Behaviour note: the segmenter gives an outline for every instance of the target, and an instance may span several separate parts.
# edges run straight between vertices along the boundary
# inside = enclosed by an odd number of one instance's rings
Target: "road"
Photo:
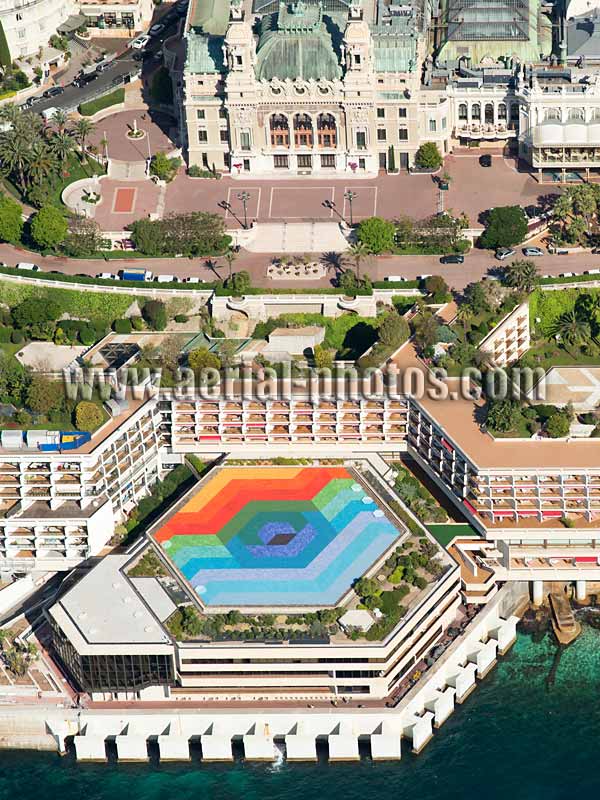
[[[69,84],[61,95],[49,98],[43,98],[41,93],[37,96],[41,98],[30,109],[38,113],[48,108],[59,108],[67,112],[75,111],[79,105],[95,98],[100,95],[127,83],[149,70],[155,68],[159,62],[152,57],[161,48],[164,40],[172,36],[176,31],[179,18],[169,20],[167,27],[160,36],[153,37],[146,51],[146,56],[143,61],[135,60],[133,55],[138,52],[128,47],[114,59],[113,63],[93,81],[81,88]],[[160,18],[158,13],[152,24]]]
[[[49,256],[45,257],[4,244],[0,244],[0,260],[12,267],[19,261],[35,262],[47,273],[54,270],[69,274],[97,275],[102,272],[115,272],[128,266],[146,267],[156,275],[165,274],[181,277],[193,276],[209,281],[227,277],[228,269],[224,259],[216,259],[216,270],[206,267],[206,259],[169,258],[151,259],[120,259],[107,262],[99,259],[68,259],[64,257]],[[441,265],[437,256],[386,256],[372,259],[361,267],[361,272],[368,275],[374,280],[382,280],[389,275],[401,275],[408,279],[413,279],[426,274],[442,275],[452,289],[461,291],[468,283],[479,280],[502,266],[489,251],[475,250],[465,257],[463,265]],[[333,274],[318,281],[274,281],[266,277],[266,269],[273,256],[242,251],[235,265],[235,271],[246,270],[251,274],[253,285],[276,288],[324,288],[331,285]],[[542,274],[557,275],[564,272],[582,273],[586,270],[600,267],[600,256],[584,253],[567,256],[556,256],[548,255],[535,259]]]

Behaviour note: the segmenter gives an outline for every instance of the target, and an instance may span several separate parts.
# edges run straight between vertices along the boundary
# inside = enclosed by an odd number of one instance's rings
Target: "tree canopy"
[[[369,253],[378,254],[391,251],[394,247],[395,227],[394,222],[375,216],[362,220],[359,224],[357,231],[357,237],[359,242],[363,244]]]
[[[483,248],[494,249],[505,247],[512,247],[522,242],[527,234],[527,222],[521,206],[505,206],[495,208],[489,211],[486,222],[486,228],[479,240]]]
[[[23,228],[22,208],[16,201],[4,194],[0,194],[0,240],[13,244],[18,244],[21,239]]]
[[[60,244],[64,242],[67,237],[68,229],[68,223],[63,213],[55,206],[48,205],[43,207],[35,214],[31,223],[31,235],[36,244],[42,248],[54,249]]]
[[[168,256],[180,255],[199,256],[217,255],[225,251],[232,241],[225,231],[225,222],[221,215],[208,212],[192,212],[188,213],[174,214],[158,220],[140,219],[131,225],[131,237],[137,249],[144,254],[151,256],[163,255]]]
[[[435,142],[424,142],[418,149],[415,155],[415,163],[419,168],[428,169],[438,169],[443,163],[443,158]]]

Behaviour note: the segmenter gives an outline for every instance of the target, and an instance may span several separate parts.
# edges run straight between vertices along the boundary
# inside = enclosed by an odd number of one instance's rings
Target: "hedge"
[[[3,303],[13,308],[26,299],[33,296],[41,302],[53,301],[59,304],[63,312],[74,318],[87,319],[99,324],[104,323],[108,328],[116,318],[122,318],[134,299],[129,295],[79,291],[62,288],[45,287],[40,291],[41,287],[30,284],[21,284],[10,282],[0,281],[0,294]]]
[[[217,282],[198,284],[187,284],[170,282],[160,284],[114,279],[103,279],[90,276],[78,276],[62,274],[44,273],[27,273],[26,277],[35,279],[60,283],[71,283],[102,286],[116,286],[120,288],[133,288],[150,287],[164,289],[174,289],[191,291],[212,290],[218,286]],[[24,278],[25,273],[12,267],[0,267],[0,274],[14,275]]]
[[[132,329],[132,324],[129,318],[124,318],[122,319],[116,319],[113,324],[114,331],[118,334],[127,334],[131,333]]]
[[[600,280],[600,275],[575,275],[570,277],[557,277],[541,278],[539,282],[542,285],[549,285],[564,284],[584,282],[594,282]]]
[[[124,88],[118,88],[112,92],[96,99],[79,105],[79,113],[83,116],[92,116],[98,112],[110,106],[123,103],[125,98],[125,92]]]
[[[421,280],[408,280],[406,281],[397,282],[391,281],[379,281],[373,282],[373,288],[380,289],[400,289],[398,290],[407,289],[420,289]]]
[[[285,289],[281,288],[273,288],[251,287],[243,292],[244,295],[259,295],[314,294],[343,295],[343,291],[338,288],[289,288]],[[222,285],[216,285],[214,293],[218,296],[232,296],[231,289]],[[356,292],[356,296],[372,296],[372,291],[361,289]]]

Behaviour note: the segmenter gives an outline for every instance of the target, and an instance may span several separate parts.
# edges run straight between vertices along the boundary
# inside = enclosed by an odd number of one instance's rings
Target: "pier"
[[[552,613],[552,624],[555,635],[560,644],[565,645],[569,644],[577,638],[581,631],[581,624],[576,620],[567,597],[563,594],[554,592],[549,594],[549,600]]]

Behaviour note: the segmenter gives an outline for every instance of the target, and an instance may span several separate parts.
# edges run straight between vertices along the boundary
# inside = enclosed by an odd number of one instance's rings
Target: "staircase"
[[[255,235],[246,247],[250,252],[271,253],[296,253],[339,252],[348,249],[348,242],[337,223],[333,222],[312,222],[303,223],[261,223],[256,226]]]
[[[122,180],[141,181],[147,178],[145,161],[137,161],[133,162],[125,161],[120,161],[109,158],[108,167],[108,176],[113,179],[118,180]]]

